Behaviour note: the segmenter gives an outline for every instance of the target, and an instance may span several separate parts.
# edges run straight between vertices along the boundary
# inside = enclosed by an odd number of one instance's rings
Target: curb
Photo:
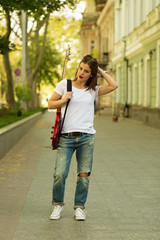
[[[19,141],[27,132],[33,125],[42,115],[42,112],[39,112],[16,122],[4,127],[0,129],[0,147],[1,145],[0,152],[0,159]]]

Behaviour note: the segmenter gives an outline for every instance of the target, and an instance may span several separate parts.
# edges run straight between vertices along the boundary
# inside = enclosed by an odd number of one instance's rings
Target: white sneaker
[[[51,215],[50,214],[50,219],[55,220],[55,219],[59,219],[60,217],[61,212],[64,210],[64,207],[59,205],[56,205],[54,208],[54,209]]]
[[[80,208],[76,208],[75,213],[75,220],[79,220],[80,222],[80,220],[84,221],[86,218],[86,214],[87,214],[85,210]]]

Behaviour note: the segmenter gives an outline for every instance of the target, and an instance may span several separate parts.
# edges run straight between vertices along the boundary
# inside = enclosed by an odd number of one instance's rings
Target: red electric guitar
[[[62,128],[62,124],[61,109],[57,109],[56,113],[56,117],[54,127],[51,128],[53,128],[53,132],[50,133],[53,133],[52,138],[51,137],[52,141],[52,150],[57,149],[58,145],[61,132]],[[70,47],[68,44],[68,47],[66,51],[66,54],[64,62],[62,77],[62,79],[64,79],[66,68],[68,60],[70,60]]]

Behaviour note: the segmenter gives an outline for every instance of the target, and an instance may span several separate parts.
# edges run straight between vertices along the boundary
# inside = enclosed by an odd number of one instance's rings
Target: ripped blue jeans
[[[79,207],[84,208],[88,193],[89,182],[89,176],[91,172],[92,168],[93,157],[94,143],[95,145],[94,135],[88,134],[77,137],[66,136],[62,135],[60,139],[59,146],[58,150],[57,151],[54,176],[53,193],[53,204],[57,204],[62,205],[64,204],[64,200],[65,184],[69,171],[72,156],[75,150],[76,151],[77,167],[77,182],[75,194],[74,207],[75,208]],[[80,173],[87,173],[88,177],[82,177],[78,176],[79,174]]]

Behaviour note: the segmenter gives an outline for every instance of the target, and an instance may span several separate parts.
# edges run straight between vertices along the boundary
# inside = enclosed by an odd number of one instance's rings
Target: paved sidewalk
[[[91,176],[89,194],[86,208],[88,216],[85,222],[76,222],[73,217],[74,215],[73,205],[76,180],[76,161],[74,156],[71,164],[70,173],[66,183],[65,205],[65,209],[60,220],[55,221],[48,218],[52,210],[51,201],[51,194],[53,178],[54,161],[56,152],[51,150],[50,145],[50,132],[53,113],[47,112],[0,162],[0,240],[76,240],[95,240],[99,239],[104,240],[160,240],[160,130],[145,126],[139,123],[127,119],[116,122],[112,122],[111,116],[104,115],[96,116],[95,120],[96,136],[96,142],[93,169]]]

